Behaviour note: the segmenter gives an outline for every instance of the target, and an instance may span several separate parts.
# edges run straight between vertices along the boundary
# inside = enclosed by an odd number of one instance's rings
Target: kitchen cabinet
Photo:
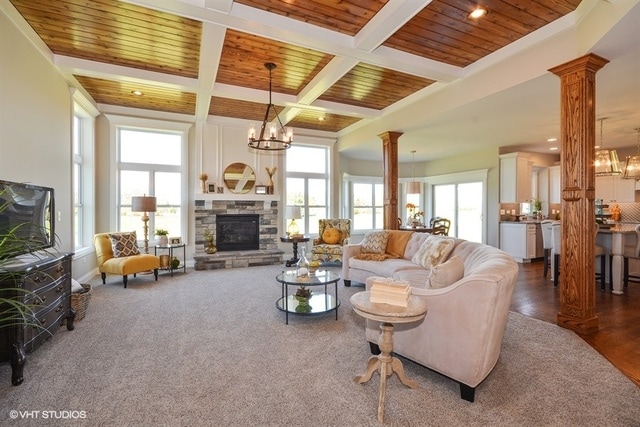
[[[529,161],[530,154],[516,152],[507,154],[500,155],[500,203],[518,203],[525,202],[531,199],[531,183],[532,167]]]
[[[635,202],[635,180],[623,179],[619,176],[597,176],[596,179],[595,197],[603,200],[604,204],[613,203]]]
[[[549,176],[549,204],[561,204],[561,176],[560,165],[556,166],[552,166],[548,168]]]
[[[500,248],[511,255],[517,262],[524,263],[543,256],[543,244],[540,223],[504,222],[500,224]]]

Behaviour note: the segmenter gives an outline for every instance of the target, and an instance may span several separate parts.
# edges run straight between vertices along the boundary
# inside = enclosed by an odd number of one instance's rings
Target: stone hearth
[[[277,224],[278,212],[278,201],[252,200],[195,200],[196,253],[194,259],[194,269],[201,270],[243,267],[279,264],[283,263],[283,250],[278,249],[278,228]],[[260,241],[258,250],[228,251],[211,254],[205,253],[203,233],[206,227],[215,235],[216,231],[216,216],[225,214],[259,214],[259,233]]]

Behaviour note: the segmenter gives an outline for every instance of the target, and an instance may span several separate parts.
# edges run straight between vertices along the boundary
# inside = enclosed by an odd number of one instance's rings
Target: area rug
[[[126,290],[118,277],[112,276],[104,286],[99,279],[92,280],[93,295],[85,317],[71,333],[63,328],[27,359],[24,385],[13,387],[10,382],[10,365],[0,364],[0,421],[5,425],[203,426],[376,426],[379,379],[376,374],[368,384],[356,384],[352,377],[363,373],[370,352],[364,336],[364,320],[352,310],[348,298],[363,288],[338,286],[341,303],[336,321],[333,313],[312,316],[290,315],[289,326],[275,304],[282,290],[274,278],[284,267],[272,266],[238,269],[162,274],[156,283],[150,275],[130,279]],[[511,312],[501,355],[496,368],[477,389],[474,404],[460,399],[458,383],[404,359],[406,374],[420,384],[417,389],[406,388],[394,376],[388,380],[385,426],[640,426],[640,389],[582,340],[567,330]]]

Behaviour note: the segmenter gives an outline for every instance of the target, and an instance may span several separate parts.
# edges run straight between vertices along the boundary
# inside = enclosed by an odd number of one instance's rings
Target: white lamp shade
[[[413,181],[407,183],[406,192],[406,194],[420,194],[421,192],[421,183],[419,182]]]
[[[132,199],[132,212],[156,212],[156,197],[150,196],[133,196]]]
[[[300,206],[287,206],[286,210],[286,214],[287,218],[292,219],[300,219],[302,218],[301,214],[301,210]]]

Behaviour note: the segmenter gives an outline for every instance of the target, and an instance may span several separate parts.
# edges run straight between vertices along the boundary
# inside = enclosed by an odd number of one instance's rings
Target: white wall
[[[74,250],[71,238],[72,220],[71,132],[73,109],[72,97],[67,83],[51,64],[23,35],[4,14],[0,15],[0,178],[18,182],[29,182],[54,188],[56,215],[55,230],[60,244],[58,249],[67,252]]]

